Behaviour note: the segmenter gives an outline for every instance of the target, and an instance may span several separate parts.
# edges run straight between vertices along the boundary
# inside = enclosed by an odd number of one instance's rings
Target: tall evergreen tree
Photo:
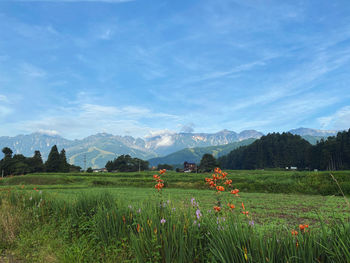
[[[45,168],[47,172],[59,172],[61,167],[61,161],[59,153],[56,145],[55,145],[52,147],[47,160],[45,163]]]
[[[40,151],[36,150],[33,157],[29,158],[28,159],[29,165],[31,168],[31,172],[37,173],[38,172],[43,172],[44,170],[44,166],[42,158]]]
[[[59,172],[69,172],[70,165],[67,163],[66,154],[65,150],[63,149],[62,149],[59,156],[60,160],[60,167]]]

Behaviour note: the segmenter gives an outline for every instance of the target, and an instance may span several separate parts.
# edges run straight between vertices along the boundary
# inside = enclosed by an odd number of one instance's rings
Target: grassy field
[[[212,174],[185,174],[169,172],[164,176],[165,186],[161,195],[154,188],[153,172],[106,174],[34,174],[7,178],[0,181],[0,253],[14,253],[15,257],[30,262],[215,262],[345,262],[350,258],[350,254],[342,258],[338,254],[350,253],[350,244],[349,207],[336,184],[327,172],[233,171],[228,171],[228,178],[232,180],[233,187],[240,189],[240,197],[234,197],[228,193],[219,194],[223,209],[220,213],[213,212],[213,207],[218,201],[218,195],[205,184],[204,179]],[[347,187],[350,181],[350,171],[334,172],[334,175],[347,194]],[[308,233],[302,233],[297,227],[301,224],[309,224]],[[229,202],[235,204],[236,208],[231,211],[225,206]],[[294,228],[300,232],[297,239],[290,233]],[[224,248],[214,245],[224,240],[231,244],[222,244]],[[242,215],[242,201],[249,216]],[[199,208],[202,217],[196,219],[196,212]],[[166,224],[159,223],[162,218],[166,219]],[[235,250],[234,256],[226,253]],[[225,231],[219,231],[221,226]]]

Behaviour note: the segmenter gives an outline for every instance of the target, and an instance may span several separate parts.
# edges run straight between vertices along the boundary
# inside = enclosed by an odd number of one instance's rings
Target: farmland
[[[256,171],[228,171],[227,178],[231,179],[233,187],[240,189],[239,197],[233,197],[227,192],[219,195],[224,210],[217,214],[212,209],[217,203],[217,194],[205,184],[205,178],[212,174],[196,174],[168,172],[163,176],[165,186],[159,194],[154,187],[154,172],[102,174],[32,174],[7,178],[0,180],[1,212],[0,231],[4,232],[0,241],[0,250],[4,254],[14,253],[16,258],[32,262],[134,262],[209,262],[286,262],[289,258],[289,262],[313,262],[317,256],[321,262],[341,262],[347,259],[339,257],[339,253],[348,253],[349,235],[349,219],[350,209],[336,184],[328,172]],[[333,173],[344,192],[349,195],[350,171],[340,171]],[[249,216],[242,215],[240,206],[243,201]],[[228,202],[234,203],[236,208],[231,211],[225,207]],[[309,226],[305,233],[298,228],[301,223]],[[298,237],[290,235],[292,230],[300,231]],[[220,247],[213,246],[225,240],[230,241]],[[234,255],[226,255],[227,251],[235,251]],[[265,244],[262,240],[269,240],[270,245]],[[281,240],[282,245],[276,241],[277,237]],[[327,249],[323,248],[327,244]]]

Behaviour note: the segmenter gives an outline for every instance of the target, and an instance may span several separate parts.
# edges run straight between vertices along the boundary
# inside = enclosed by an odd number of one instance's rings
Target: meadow
[[[227,179],[232,180],[232,189],[239,189],[239,196],[226,191],[219,194],[205,183],[205,178],[210,178],[213,174],[195,174],[168,172],[162,176],[164,186],[159,192],[155,187],[155,172],[90,174],[83,173],[71,174],[32,174],[7,178],[0,180],[0,252],[8,258],[13,254],[15,258],[29,262],[350,262],[350,226],[349,222],[350,208],[339,188],[328,172],[254,171],[228,171]],[[349,194],[350,171],[340,171],[333,174],[345,194]],[[220,211],[212,209],[219,204]],[[229,202],[234,208],[227,206]]]

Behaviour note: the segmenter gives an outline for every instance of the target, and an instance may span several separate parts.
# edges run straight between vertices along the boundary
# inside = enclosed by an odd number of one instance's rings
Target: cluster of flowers
[[[305,233],[306,231],[305,229],[309,227],[309,225],[307,224],[301,224],[300,223],[299,228],[301,232],[301,233]],[[298,235],[298,231],[297,231],[293,229],[291,232],[292,236],[296,236]]]
[[[159,171],[159,175],[157,174],[153,175],[154,180],[158,183],[155,186],[155,187],[158,191],[159,192],[164,186],[164,180],[161,179],[161,177],[164,173],[165,175],[166,169],[162,169]]]
[[[205,178],[206,183],[213,189],[216,189],[218,195],[219,194],[225,191],[225,186],[227,188],[226,189],[233,188],[232,184],[232,180],[227,179],[227,173],[222,171],[220,168],[215,168],[214,173],[211,178]],[[237,197],[239,197],[239,191],[238,189],[234,189],[230,191],[231,194]],[[218,202],[218,205],[213,207],[214,211],[216,212],[220,212],[221,210],[220,202]],[[242,203],[242,213],[246,215],[248,217],[249,212],[245,210],[245,207],[243,201]],[[229,202],[228,204],[227,204],[230,210],[236,209],[234,204]]]

